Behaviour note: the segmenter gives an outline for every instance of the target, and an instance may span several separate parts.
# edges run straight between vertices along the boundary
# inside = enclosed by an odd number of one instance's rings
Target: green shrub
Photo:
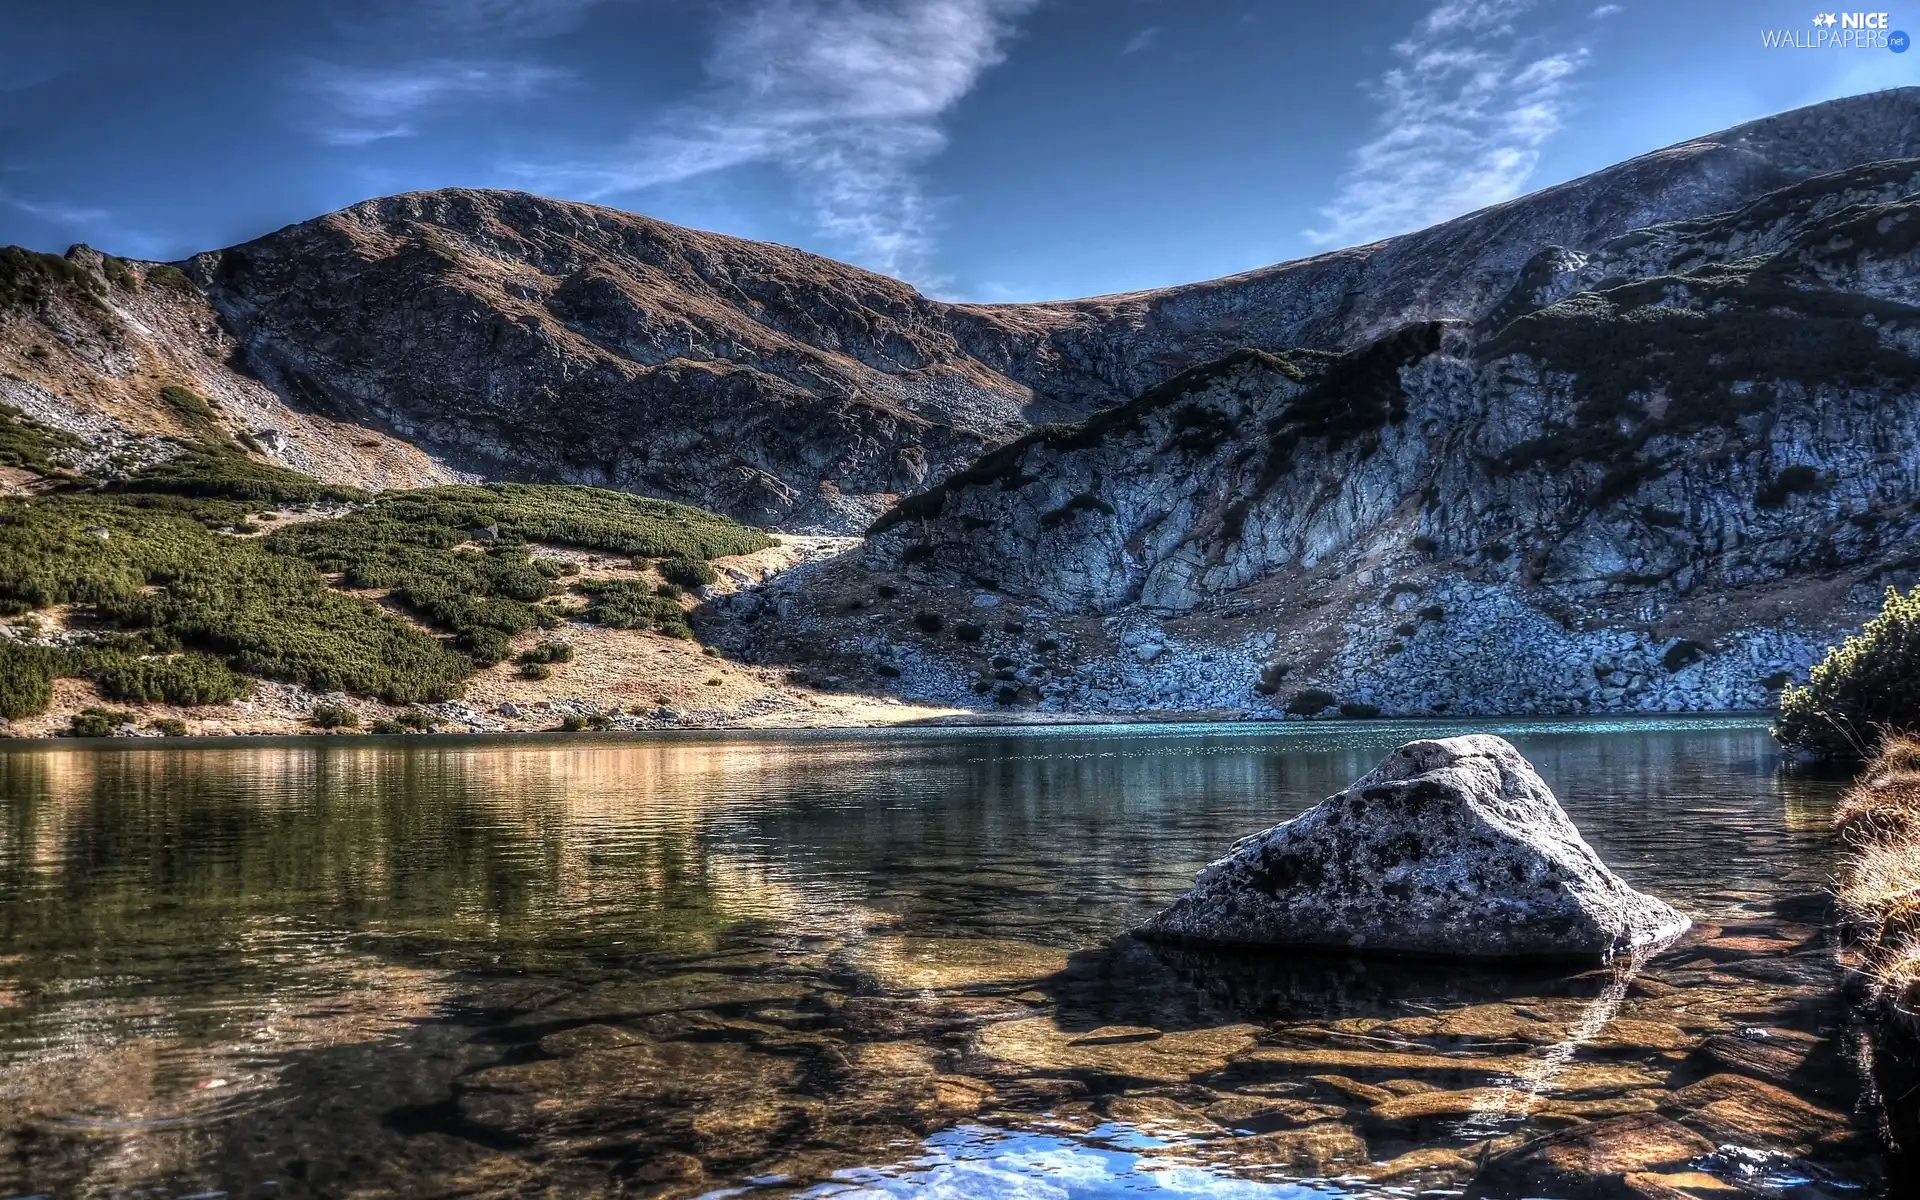
[[[714,583],[718,580],[718,574],[707,562],[683,557],[673,557],[661,561],[658,566],[659,573],[667,582],[686,589],[696,588]]]
[[[96,294],[103,290],[101,282],[82,268],[62,256],[32,251],[16,246],[0,247],[0,307],[41,304],[56,294],[66,294],[79,301],[97,306]]]
[[[355,711],[342,705],[328,704],[315,705],[308,716],[312,724],[321,729],[358,728],[360,724],[360,718]]]
[[[1394,632],[1397,637],[1408,638],[1418,634],[1419,625],[1412,622],[1403,622],[1395,627]]]
[[[1869,757],[1885,733],[1920,729],[1920,588],[1903,595],[1889,588],[1882,612],[1814,667],[1807,685],[1787,687],[1781,697],[1781,713],[1773,733],[1786,745],[1816,757],[1838,759]]]
[[[684,610],[671,600],[655,595],[644,582],[635,580],[598,580],[582,583],[579,588],[590,597],[584,617],[587,621],[611,628],[652,629],[667,636],[691,638],[692,632]]]
[[[1336,704],[1337,696],[1321,688],[1308,688],[1298,693],[1286,704],[1285,711],[1290,714],[1301,715],[1315,715]]]
[[[376,719],[369,725],[369,730],[372,734],[388,736],[407,733],[407,727],[397,720],[382,717]]]
[[[220,433],[216,411],[210,402],[188,388],[176,385],[165,385],[160,390],[160,397],[187,428],[199,436],[213,440],[225,440]]]
[[[186,654],[172,657],[147,659],[116,656],[81,672],[93,681],[104,698],[126,702],[164,702],[184,706],[222,703],[252,695],[254,683],[217,660],[203,654]]]
[[[539,681],[550,679],[553,670],[545,661],[522,661],[519,670],[520,675],[530,680]]]
[[[439,722],[433,715],[416,708],[411,708],[400,713],[395,719],[402,727],[422,732],[432,732],[438,728]]]
[[[613,719],[604,713],[590,713],[588,714],[569,714],[563,717],[560,728],[564,732],[603,731],[613,728]]]
[[[1380,707],[1372,704],[1355,702],[1346,702],[1339,705],[1339,711],[1342,717],[1357,719],[1370,719],[1379,717],[1381,713]]]
[[[44,713],[52,703],[53,681],[56,676],[55,655],[43,648],[0,643],[0,717],[11,720]]]
[[[114,491],[148,493],[284,505],[307,504],[322,500],[353,501],[365,499],[367,494],[356,488],[326,484],[290,469],[253,459],[231,448],[202,444],[164,462],[145,468],[114,487]],[[204,401],[183,389],[173,389],[204,405]]]
[[[134,722],[133,713],[96,707],[89,707],[70,717],[70,730],[73,737],[110,737],[120,726]]]
[[[1805,465],[1794,465],[1786,468],[1774,476],[1757,491],[1755,501],[1756,507],[1764,509],[1778,509],[1784,507],[1790,496],[1817,492],[1825,489],[1827,484],[1816,469]]]
[[[159,264],[146,269],[145,278],[147,283],[189,295],[198,295],[199,291],[197,287],[186,274],[177,268],[167,264]]]
[[[70,464],[75,455],[85,450],[86,444],[76,436],[33,420],[11,406],[0,404],[0,465],[19,467],[41,474],[50,474]]]
[[[521,654],[518,661],[524,664],[542,664],[571,661],[574,656],[573,647],[568,643],[560,641],[545,641]]]
[[[1680,639],[1663,654],[1662,663],[1667,671],[1676,672],[1704,658],[1710,648],[1701,643],[1688,639]]]
[[[189,736],[189,728],[183,719],[171,717],[160,717],[150,722],[150,727],[162,736],[175,738]]]

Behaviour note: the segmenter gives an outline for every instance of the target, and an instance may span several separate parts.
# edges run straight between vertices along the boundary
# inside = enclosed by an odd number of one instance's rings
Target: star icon
[[[1814,24],[1819,26],[1832,27],[1837,23],[1836,15],[1832,13],[1818,14],[1814,20]]]

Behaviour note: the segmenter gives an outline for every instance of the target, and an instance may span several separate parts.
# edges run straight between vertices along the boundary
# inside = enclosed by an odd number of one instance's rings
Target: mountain
[[[506,192],[450,190],[375,199],[182,264],[239,348],[232,364],[293,410],[394,435],[452,468],[490,478],[586,482],[694,502],[770,528],[856,532],[900,495],[918,491],[1040,423],[1078,420],[1236,348],[1343,350],[1414,320],[1480,319],[1545,245],[1584,250],[1640,225],[1722,211],[1797,179],[1887,156],[1920,153],[1920,88],[1820,104],[1686,143],[1415,234],[1202,284],[1049,305],[963,305],[930,300],[900,282],[781,246],[703,233],[609,209]]]
[[[453,480],[460,474],[420,449],[381,432],[298,409],[236,364],[237,346],[206,299],[180,270],[163,264],[129,262],[80,246],[63,257],[0,247],[0,424],[9,409],[79,439],[76,464],[91,475],[110,477],[179,452],[178,439],[239,438],[261,456],[331,482],[373,489],[425,485]],[[0,464],[0,493],[30,482]]]
[[[1920,549],[1920,158],[1903,158],[1804,179],[1717,216],[1649,225],[1583,251],[1548,246],[1519,268],[1515,285],[1479,319],[1413,321],[1345,352],[1236,350],[1084,422],[1039,429],[895,507],[876,524],[863,571],[1030,606],[1022,625],[1071,624],[1089,670],[1006,678],[1066,704],[1191,707],[1348,702],[1391,712],[1509,712],[1758,707],[1833,637],[1871,612],[1887,585],[1913,585]],[[985,635],[967,647],[903,641],[927,695],[964,695],[998,658],[1031,660]],[[876,661],[887,653],[839,632],[843,653]]]
[[[371,489],[480,478],[592,483],[697,503],[772,529],[860,533],[877,519],[866,548],[708,605],[698,618],[712,640],[825,685],[1072,709],[1200,708],[1507,713],[1759,707],[1869,611],[1883,587],[1914,582],[1920,473],[1914,235],[1920,228],[1920,88],[1804,108],[1677,146],[1415,234],[1188,287],[1049,304],[979,306],[932,301],[902,283],[788,248],[692,231],[609,209],[504,192],[449,190],[378,199],[178,264],[134,263],[77,246],[64,257],[0,250],[0,464],[61,448],[84,473],[112,481],[198,440]],[[11,452],[12,409],[48,427]],[[33,490],[46,476],[1,464],[0,487]]]

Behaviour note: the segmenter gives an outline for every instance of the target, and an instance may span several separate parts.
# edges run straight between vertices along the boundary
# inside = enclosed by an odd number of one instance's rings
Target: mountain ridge
[[[237,346],[232,361],[293,409],[395,435],[456,471],[491,478],[584,482],[693,502],[771,528],[856,533],[901,495],[921,490],[1030,428],[1119,404],[1187,368],[1237,349],[1345,349],[1413,320],[1477,319],[1510,290],[1520,271],[1547,244],[1582,250],[1638,225],[1722,211],[1812,172],[1920,148],[1920,88],[1814,105],[1682,143],[1423,231],[1192,285],[1033,305],[956,304],[927,298],[903,283],[788,247],[696,231],[616,210],[513,193],[452,189],[373,199],[183,263]]]

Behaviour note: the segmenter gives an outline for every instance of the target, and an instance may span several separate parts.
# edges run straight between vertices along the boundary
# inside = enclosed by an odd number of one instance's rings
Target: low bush
[[[126,702],[164,702],[184,706],[224,703],[253,694],[254,683],[214,658],[201,654],[185,654],[163,658],[142,659],[115,655],[102,664],[79,672],[92,680],[104,698]]]
[[[1379,717],[1381,713],[1380,707],[1372,704],[1356,702],[1346,702],[1339,705],[1338,711],[1342,717],[1354,719],[1370,719]]]
[[[134,721],[133,713],[90,706],[73,715],[70,719],[70,733],[76,737],[111,737],[117,729]]]
[[[527,679],[535,681],[543,681],[549,679],[552,675],[552,667],[543,661],[526,661],[521,663],[519,670],[520,675]]]
[[[356,501],[368,498],[360,489],[323,483],[299,472],[253,459],[233,448],[202,443],[175,457],[140,471],[112,488],[118,492],[160,494],[281,505],[310,504],[321,500]],[[205,405],[204,401],[183,389],[174,389]]]
[[[216,411],[210,402],[190,389],[176,385],[166,385],[159,390],[160,398],[182,423],[197,436],[209,440],[225,440],[220,433]]]
[[[945,627],[945,618],[940,614],[928,611],[922,611],[916,613],[913,619],[916,626],[920,631],[929,635],[938,635]]]
[[[635,580],[597,580],[584,583],[580,586],[590,599],[584,617],[589,622],[611,628],[634,629],[651,629],[668,636],[691,639],[692,631],[684,611],[672,600],[655,595],[644,582]]]
[[[1680,639],[1663,654],[1662,663],[1667,672],[1676,672],[1704,658],[1710,648],[1701,643],[1688,639]]]
[[[160,717],[150,722],[150,727],[162,736],[167,737],[184,737],[189,735],[189,728],[183,719],[169,717]]]
[[[569,643],[554,640],[543,642],[521,654],[518,661],[524,664],[544,664],[570,662],[574,656],[573,648]]]
[[[1816,758],[1845,759],[1869,757],[1887,732],[1920,730],[1920,588],[1903,595],[1889,588],[1881,613],[1813,668],[1807,685],[1787,687],[1781,697],[1781,713],[1773,733],[1786,745]]]
[[[1286,704],[1285,711],[1290,714],[1299,715],[1312,715],[1320,713],[1336,704],[1337,696],[1323,689],[1309,688],[1298,693]]]
[[[718,574],[707,562],[683,557],[672,557],[662,560],[658,565],[658,570],[663,579],[672,584],[689,589],[712,584],[718,580]]]
[[[321,729],[359,728],[360,718],[355,711],[342,705],[328,704],[315,705],[308,715],[312,724]]]
[[[19,467],[45,475],[70,465],[75,455],[85,450],[86,444],[78,437],[31,419],[10,406],[0,404],[0,465]]]
[[[570,714],[563,717],[560,728],[564,732],[603,731],[613,728],[614,723],[611,717],[602,713]]]
[[[0,643],[0,718],[11,720],[41,714],[51,705],[54,679],[58,673],[55,666],[56,656],[41,648]]]

